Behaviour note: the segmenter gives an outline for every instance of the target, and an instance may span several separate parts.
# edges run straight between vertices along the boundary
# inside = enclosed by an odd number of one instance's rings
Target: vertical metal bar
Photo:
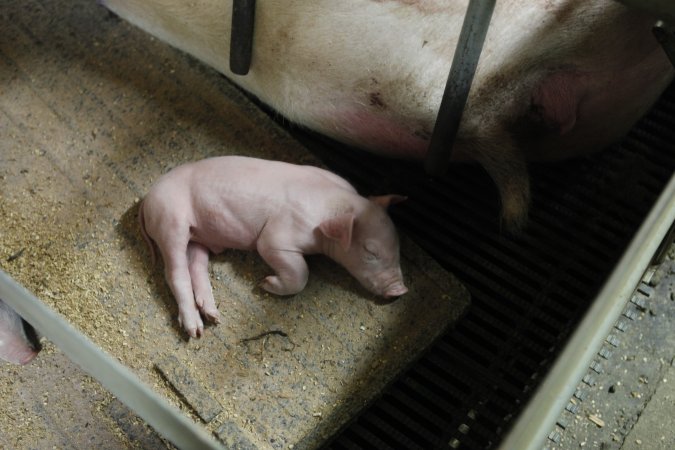
[[[637,9],[650,14],[656,19],[665,20],[671,24],[675,23],[675,2],[672,0],[617,0],[621,3],[629,7]]]
[[[230,42],[230,70],[237,75],[246,75],[250,68],[252,56],[253,34],[254,28],[255,8],[256,4],[255,0],[233,0],[232,18]]]
[[[675,66],[675,26],[667,27],[663,22],[659,21],[653,29],[653,33],[657,39],[661,44],[664,50],[672,65]]]
[[[466,13],[453,59],[449,75],[438,113],[425,162],[425,169],[431,176],[441,176],[446,172],[449,165],[453,145],[482,49],[496,0],[470,0]]]

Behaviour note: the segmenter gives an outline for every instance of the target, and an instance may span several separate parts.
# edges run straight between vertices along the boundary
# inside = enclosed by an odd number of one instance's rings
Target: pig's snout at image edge
[[[40,350],[39,342],[34,330],[11,308],[4,302],[0,298],[0,358],[8,362],[23,365],[30,363],[36,357]]]

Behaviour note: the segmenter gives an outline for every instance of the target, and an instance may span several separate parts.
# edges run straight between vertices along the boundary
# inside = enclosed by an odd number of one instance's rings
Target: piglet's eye
[[[377,246],[375,245],[371,242],[366,242],[364,245],[364,249],[366,252],[366,257],[369,259],[377,259],[378,257]]]

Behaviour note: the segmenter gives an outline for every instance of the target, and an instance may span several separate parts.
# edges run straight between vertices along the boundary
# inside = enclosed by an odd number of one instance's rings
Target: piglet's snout
[[[385,298],[390,299],[398,297],[403,295],[408,292],[407,288],[402,282],[398,282],[393,285],[389,286],[383,295]]]
[[[373,291],[377,294],[385,298],[390,299],[401,296],[408,292],[408,289],[405,285],[402,278],[402,274],[400,269],[395,269],[384,273],[374,284],[375,284]]]

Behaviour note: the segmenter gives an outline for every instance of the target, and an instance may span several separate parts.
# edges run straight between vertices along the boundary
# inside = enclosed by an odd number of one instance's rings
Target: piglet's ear
[[[389,195],[377,196],[370,196],[369,199],[375,203],[385,208],[407,200],[408,197],[394,194]]]
[[[348,250],[351,244],[353,227],[355,218],[353,213],[345,213],[330,219],[328,219],[320,223],[319,228],[323,235],[329,239],[339,242],[340,245],[343,250]]]

